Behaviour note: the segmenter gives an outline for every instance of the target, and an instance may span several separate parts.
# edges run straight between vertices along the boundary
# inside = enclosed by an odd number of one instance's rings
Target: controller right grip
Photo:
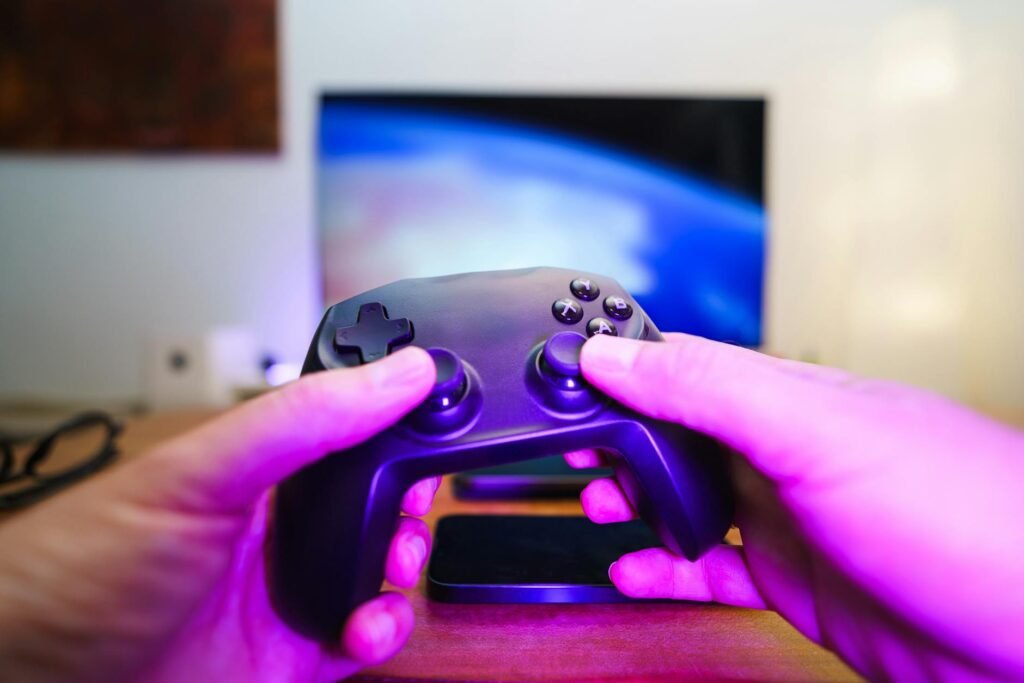
[[[722,540],[732,522],[734,513],[734,498],[724,451],[721,445],[709,437],[672,423],[647,419],[633,424],[623,432],[627,433],[628,457],[617,456],[613,462],[616,478],[627,498],[641,517],[673,552],[694,561]]]

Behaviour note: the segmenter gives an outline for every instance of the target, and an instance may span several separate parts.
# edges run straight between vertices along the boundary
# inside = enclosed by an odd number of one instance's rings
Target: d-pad
[[[390,320],[382,303],[361,304],[358,312],[356,325],[335,329],[335,347],[339,352],[358,351],[363,364],[379,360],[388,354],[394,346],[413,341],[413,330],[411,322],[405,318]]]

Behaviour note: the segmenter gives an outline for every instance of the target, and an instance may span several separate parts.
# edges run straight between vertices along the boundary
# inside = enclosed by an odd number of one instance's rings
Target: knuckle
[[[278,401],[282,408],[300,415],[316,411],[331,413],[341,411],[342,417],[350,412],[352,408],[366,404],[368,398],[372,396],[374,386],[371,378],[360,368],[353,370],[335,370],[318,373],[292,383],[277,392]]]
[[[303,412],[312,408],[323,405],[326,399],[323,379],[317,374],[294,382],[281,389],[274,394],[280,407],[286,410]]]
[[[650,344],[642,351],[640,361],[641,373],[658,378],[661,387],[660,398],[650,406],[653,417],[661,419],[676,420],[686,418],[679,413],[688,404],[685,399],[695,393],[703,394],[703,388],[714,382],[720,368],[720,351],[714,343],[702,341],[680,340],[672,343]]]
[[[713,566],[706,556],[697,561],[699,564],[702,584],[701,591],[703,598],[709,601],[720,602],[724,602],[720,587],[720,579],[717,566]]]
[[[665,361],[668,375],[678,384],[688,387],[700,386],[714,376],[718,363],[719,354],[717,348],[711,344],[703,343],[694,344],[686,343],[675,343],[664,347],[666,351]]]

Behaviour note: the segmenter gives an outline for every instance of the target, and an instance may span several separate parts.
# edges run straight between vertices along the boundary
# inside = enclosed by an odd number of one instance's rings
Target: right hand
[[[708,434],[730,447],[743,547],[720,545],[693,563],[657,547],[625,555],[610,567],[610,578],[623,593],[635,597],[712,601],[745,607],[775,609],[808,637],[832,649],[854,668],[871,679],[923,680],[1024,679],[1024,439],[1024,434],[975,414],[938,396],[895,384],[861,379],[839,370],[779,359],[687,335],[667,335],[667,344],[596,336],[584,346],[581,362],[584,375],[596,387],[639,412]],[[636,515],[613,479],[593,481],[581,495],[585,513],[597,523],[625,521]],[[601,464],[607,455],[583,450],[566,456],[571,466],[588,467]]]

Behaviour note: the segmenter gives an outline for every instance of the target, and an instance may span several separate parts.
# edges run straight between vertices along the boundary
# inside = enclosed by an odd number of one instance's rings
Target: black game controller
[[[409,343],[427,348],[437,367],[437,380],[429,397],[400,423],[353,449],[330,454],[293,475],[278,487],[274,502],[269,579],[273,604],[283,619],[298,632],[320,641],[335,643],[352,609],[378,594],[403,495],[414,482],[427,477],[598,446],[618,454],[615,472],[631,503],[671,550],[692,560],[721,541],[732,520],[733,502],[724,460],[715,441],[677,425],[642,416],[589,387],[579,369],[580,350],[589,335],[608,334],[660,342],[663,337],[628,293],[611,278],[553,268],[536,268],[398,281],[331,306],[320,324],[304,364],[303,374],[372,362]]]

